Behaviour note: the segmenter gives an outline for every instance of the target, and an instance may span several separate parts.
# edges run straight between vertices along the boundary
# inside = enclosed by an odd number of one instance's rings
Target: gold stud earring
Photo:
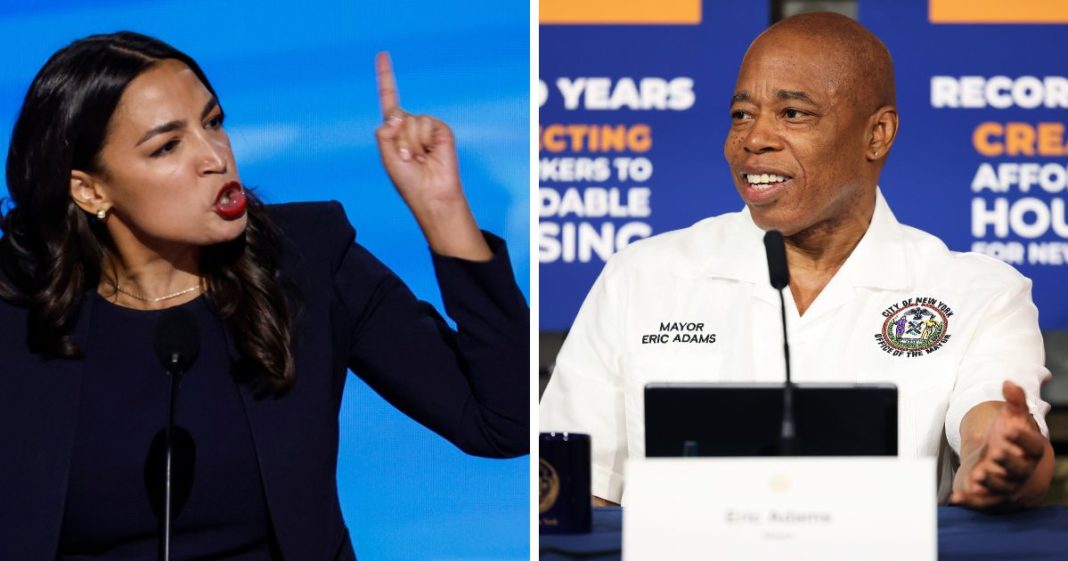
[[[107,210],[108,209],[102,208],[97,211],[96,215],[99,220],[105,220],[107,214]]]

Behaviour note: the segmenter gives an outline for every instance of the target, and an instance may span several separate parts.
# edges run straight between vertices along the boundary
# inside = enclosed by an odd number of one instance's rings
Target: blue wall
[[[528,4],[524,2],[339,1],[290,3],[252,2],[140,2],[112,0],[92,2],[52,2],[49,7],[0,2],[0,69],[0,152],[5,153],[18,107],[32,78],[51,53],[82,35],[127,29],[157,36],[195,57],[212,81],[227,111],[227,123],[242,178],[270,202],[335,199],[343,203],[362,243],[403,277],[417,295],[441,307],[425,243],[415,223],[380,167],[372,133],[379,121],[372,57],[380,49],[392,52],[403,106],[412,112],[433,114],[451,124],[457,136],[462,177],[480,226],[506,237],[519,283],[526,292],[529,277],[528,162]],[[353,376],[347,389],[341,416],[342,435],[338,482],[345,516],[359,557],[374,560],[447,559],[528,559],[528,458],[495,461],[472,458],[397,412]]]

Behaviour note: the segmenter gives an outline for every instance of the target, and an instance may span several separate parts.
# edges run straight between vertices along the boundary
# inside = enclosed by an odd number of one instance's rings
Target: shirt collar
[[[882,195],[881,190],[877,188],[875,209],[867,231],[856,247],[836,274],[852,286],[861,286],[887,290],[902,289],[908,287],[908,274],[902,228]],[[752,220],[750,212],[747,208],[726,218],[731,221],[726,231],[727,235],[718,240],[718,250],[710,251],[703,270],[704,275],[743,281],[758,284],[769,284],[769,274],[763,242],[764,233]]]

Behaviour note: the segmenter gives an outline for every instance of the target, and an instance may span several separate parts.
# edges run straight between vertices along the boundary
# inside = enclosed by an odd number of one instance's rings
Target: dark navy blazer
[[[251,429],[273,530],[285,561],[355,559],[337,497],[338,413],[347,372],[350,368],[397,408],[473,455],[508,457],[529,452],[529,311],[513,277],[503,242],[487,234],[494,256],[487,264],[432,256],[446,311],[456,322],[459,332],[451,330],[429,304],[417,300],[397,277],[354,241],[354,232],[338,203],[306,203],[270,206],[271,215],[286,236],[279,266],[286,285],[293,286],[300,310],[295,325],[296,382],[283,398],[256,399],[251,388],[242,387],[242,398]],[[0,496],[0,561],[53,561],[59,543],[83,372],[81,360],[47,359],[29,352],[26,346],[26,310],[0,300]],[[93,324],[93,298],[85,298],[72,337],[83,346],[89,331],[108,327]]]

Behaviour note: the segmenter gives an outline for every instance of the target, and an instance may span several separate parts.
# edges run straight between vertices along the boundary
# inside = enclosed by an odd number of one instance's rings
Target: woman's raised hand
[[[392,182],[414,215],[433,250],[442,255],[482,261],[490,259],[492,254],[476,224],[464,195],[458,169],[455,139],[449,127],[443,122],[431,116],[409,114],[400,107],[396,81],[388,52],[376,56],[376,68],[379,100],[384,122],[375,132],[382,162]]]

